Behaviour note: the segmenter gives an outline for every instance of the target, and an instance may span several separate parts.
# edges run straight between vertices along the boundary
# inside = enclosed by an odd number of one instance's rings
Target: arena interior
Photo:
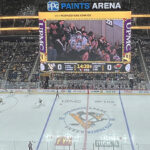
[[[121,3],[132,12],[131,18],[132,27],[131,48],[131,71],[126,73],[111,72],[93,73],[84,72],[82,68],[79,73],[73,72],[69,73],[64,71],[60,72],[51,71],[41,72],[42,65],[40,60],[39,39],[39,27],[38,12],[47,12],[47,1],[33,0],[1,0],[0,11],[0,150],[149,150],[150,144],[150,72],[150,0],[144,0],[140,1],[134,0],[120,0]],[[122,41],[119,36],[122,35],[122,28],[114,24],[114,28],[113,35],[109,32],[104,35],[103,28],[108,28],[102,25],[104,21],[99,22],[99,26],[93,21],[93,27],[89,21],[63,21],[63,33],[59,24],[61,21],[56,20],[54,21],[49,21],[47,26],[48,38],[47,37],[48,51],[47,56],[49,61],[88,61],[105,61],[106,63],[110,61],[119,61],[123,58],[120,52],[114,54],[118,57],[113,57],[114,48],[119,51],[122,46]],[[78,36],[80,41],[81,34],[85,34],[89,39],[94,38],[88,43],[89,52],[86,48],[83,55],[83,50],[80,50],[80,46],[74,48],[73,35]],[[60,54],[60,41],[69,48],[73,48]],[[111,37],[117,33],[119,38],[115,40]],[[94,50],[99,47],[99,53]],[[89,2],[89,0],[84,0],[81,2]],[[95,0],[91,0],[91,2],[98,2]],[[58,43],[57,48],[53,46]],[[59,38],[60,33],[63,37]],[[91,51],[90,46],[94,47]],[[58,2],[67,2],[62,0]],[[70,2],[79,2],[74,0]],[[108,44],[102,44],[101,41]],[[88,58],[85,56],[88,52]],[[102,47],[105,50],[101,51]],[[78,52],[75,52],[76,48]],[[87,44],[86,38],[85,43]]]

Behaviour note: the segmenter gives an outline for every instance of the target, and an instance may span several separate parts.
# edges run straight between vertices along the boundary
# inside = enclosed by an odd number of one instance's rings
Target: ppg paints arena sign
[[[86,107],[79,107],[81,108],[76,108],[71,110],[64,113],[62,117],[59,118],[59,119],[64,121],[65,125],[65,128],[71,131],[78,133],[84,133],[86,128],[87,128],[87,132],[88,134],[92,134],[104,131],[110,128],[115,120],[114,118],[110,118],[110,117],[105,110],[97,108],[91,107],[89,107],[88,111],[88,115],[86,112]]]
[[[85,2],[87,3],[83,2],[85,3],[81,2],[80,3],[70,2],[72,3],[68,2],[63,2],[53,1],[49,1],[47,4],[47,10],[50,11],[67,11],[65,10],[70,11],[85,11],[92,10],[90,11],[95,10],[121,10],[122,8],[121,3],[119,2],[103,2],[97,3]]]

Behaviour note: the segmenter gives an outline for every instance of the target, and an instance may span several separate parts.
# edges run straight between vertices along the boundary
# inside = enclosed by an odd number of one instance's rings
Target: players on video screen
[[[62,21],[55,22],[51,22],[48,26],[48,61],[121,61],[122,53],[122,45],[117,43],[117,41],[115,45],[111,45],[106,39],[103,35],[99,35],[98,39],[92,31],[87,32],[85,26],[81,26],[81,28],[76,28],[75,24],[71,23],[68,25],[65,24],[65,21],[61,20]]]

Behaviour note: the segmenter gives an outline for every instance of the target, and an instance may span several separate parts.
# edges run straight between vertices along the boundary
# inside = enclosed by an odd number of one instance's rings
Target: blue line
[[[38,150],[42,140],[44,134],[49,121],[51,115],[56,101],[58,96],[57,94],[54,100],[53,104],[51,108],[46,122],[41,135],[37,146],[36,149],[37,150]]]
[[[124,117],[125,119],[125,121],[128,133],[131,145],[132,150],[135,150],[134,145],[132,139],[131,134],[128,123],[125,111],[123,104],[123,102],[121,97],[120,88],[119,91],[119,95],[122,108]]]

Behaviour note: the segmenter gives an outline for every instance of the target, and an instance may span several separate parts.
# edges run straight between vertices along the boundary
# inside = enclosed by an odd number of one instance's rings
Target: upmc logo
[[[49,1],[47,4],[47,10],[50,11],[59,11],[59,3],[56,1]]]

